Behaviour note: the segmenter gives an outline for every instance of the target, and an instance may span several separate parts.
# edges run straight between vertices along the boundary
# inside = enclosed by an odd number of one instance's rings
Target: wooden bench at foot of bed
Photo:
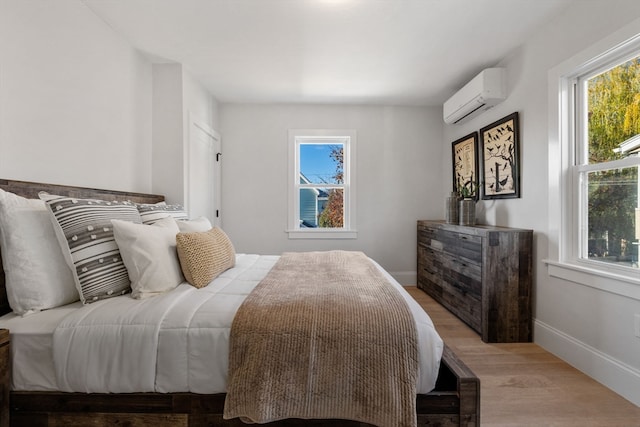
[[[54,392],[10,392],[10,404],[4,407],[0,419],[0,427],[81,426],[110,426],[114,425],[168,427],[219,427],[247,426],[239,420],[223,420],[224,394],[206,395],[187,393],[90,394]],[[417,395],[418,426],[478,426],[480,418],[480,381],[449,348],[445,346],[437,384],[432,393]],[[286,420],[266,425],[283,426],[330,426],[353,427],[367,425],[362,423],[340,420]],[[10,423],[7,415],[10,411]]]

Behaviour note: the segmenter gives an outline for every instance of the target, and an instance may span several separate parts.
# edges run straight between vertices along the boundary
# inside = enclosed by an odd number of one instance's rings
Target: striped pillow
[[[126,293],[131,290],[129,277],[114,237],[111,219],[118,219],[141,224],[140,216],[134,203],[75,198],[51,195],[40,192],[40,197],[46,204],[52,214],[54,229],[66,260],[71,268],[82,303],[88,303]]]
[[[188,216],[182,205],[169,205],[163,202],[156,204],[136,204],[141,219],[143,224],[150,225],[161,219],[170,216],[177,220],[187,220]]]

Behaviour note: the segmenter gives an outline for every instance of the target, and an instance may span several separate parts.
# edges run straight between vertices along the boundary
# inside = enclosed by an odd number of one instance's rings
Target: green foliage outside
[[[344,195],[342,189],[331,189],[328,193],[328,202],[318,219],[318,223],[320,227],[333,228],[342,228],[344,225]],[[336,173],[333,177],[336,183],[340,184],[344,183],[344,170],[343,166],[344,162],[344,152],[342,146],[336,146],[331,149],[330,157],[336,162]]]
[[[588,92],[589,118],[588,122],[589,150],[589,164],[605,162],[622,158],[627,155],[613,152],[622,142],[640,133],[640,60],[636,58],[595,77],[589,81]],[[589,177],[589,215],[588,220],[589,242],[589,257],[607,256],[615,261],[629,261],[637,255],[637,247],[631,244],[635,239],[634,217],[635,209],[638,205],[638,167],[630,167],[622,169],[591,173]]]

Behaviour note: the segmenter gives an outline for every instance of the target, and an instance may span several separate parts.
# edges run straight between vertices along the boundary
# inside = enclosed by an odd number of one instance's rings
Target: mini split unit
[[[488,68],[481,72],[444,103],[443,110],[443,117],[446,124],[458,124],[475,117],[506,99],[506,75],[504,68]]]

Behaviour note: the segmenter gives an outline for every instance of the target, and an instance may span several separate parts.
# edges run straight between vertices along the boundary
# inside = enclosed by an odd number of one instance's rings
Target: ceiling
[[[221,102],[390,104],[395,105],[439,105],[482,69],[496,64],[520,45],[540,27],[568,6],[574,0],[82,0],[86,5],[132,45],[147,55],[154,62],[179,62]]]

